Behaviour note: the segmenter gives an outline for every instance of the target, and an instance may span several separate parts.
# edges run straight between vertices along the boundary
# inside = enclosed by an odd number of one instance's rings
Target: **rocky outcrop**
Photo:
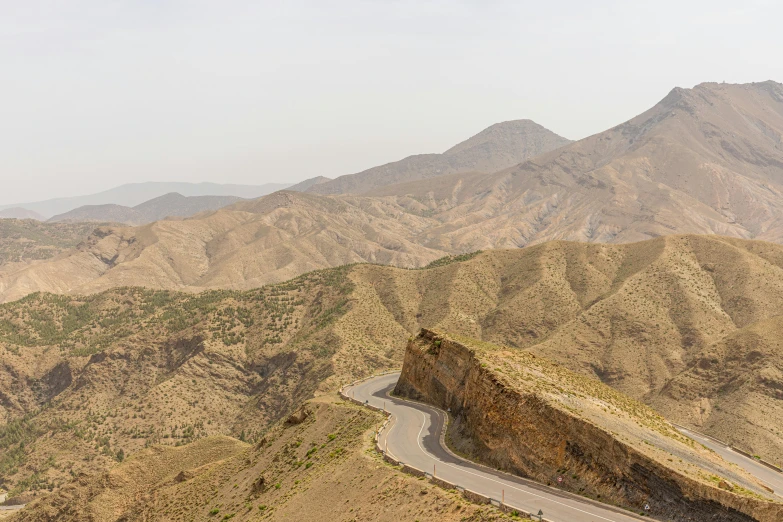
[[[402,372],[395,391],[399,395],[425,401],[453,412],[447,440],[453,449],[494,467],[553,485],[561,478],[560,488],[639,511],[648,503],[653,507],[651,515],[669,520],[752,521],[773,522],[783,520],[783,505],[762,499],[761,495],[748,491],[742,494],[686,476],[639,450],[622,437],[595,424],[577,411],[571,411],[551,399],[535,381],[538,368],[520,378],[526,380],[522,386],[510,385],[507,375],[499,373],[478,354],[481,349],[438,333],[424,330],[408,344]],[[566,381],[556,385],[565,397],[583,393],[569,389]]]

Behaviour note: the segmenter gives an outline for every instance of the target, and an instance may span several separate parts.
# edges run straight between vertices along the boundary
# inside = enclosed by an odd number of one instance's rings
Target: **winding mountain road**
[[[390,374],[367,380],[344,390],[347,395],[364,403],[380,408],[384,408],[393,415],[390,424],[380,435],[379,444],[395,459],[456,485],[504,503],[519,510],[535,514],[542,510],[544,519],[555,522],[637,522],[645,519],[624,510],[596,502],[524,479],[490,469],[455,456],[442,446],[440,437],[445,421],[445,414],[436,408],[395,398],[388,395],[397,382],[399,374]]]
[[[493,470],[458,457],[443,447],[441,437],[447,415],[439,409],[423,404],[395,398],[389,395],[399,377],[399,372],[369,379],[344,390],[346,394],[363,403],[382,408],[391,413],[391,421],[386,429],[380,434],[379,443],[395,459],[451,483],[530,513],[543,512],[544,519],[556,522],[627,522],[645,519],[625,510],[596,502],[528,480]],[[776,495],[783,496],[783,475],[722,445],[685,429],[680,429],[683,433],[713,450],[725,460],[736,464],[775,490]],[[654,504],[649,514],[655,516]]]
[[[680,432],[714,451],[718,454],[726,461],[736,464],[774,490],[777,496],[783,497],[783,474],[765,466],[754,460],[748,458],[732,449],[728,446],[718,443],[713,440],[685,428],[677,428]]]

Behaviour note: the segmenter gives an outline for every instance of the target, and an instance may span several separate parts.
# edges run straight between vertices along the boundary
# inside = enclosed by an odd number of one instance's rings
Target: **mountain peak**
[[[493,125],[464,141],[452,147],[442,154],[423,154],[411,156],[399,161],[372,168],[356,174],[341,176],[333,180],[310,186],[306,192],[325,194],[365,193],[381,187],[431,178],[448,174],[475,172],[493,173],[520,163],[535,156],[551,151],[571,142],[530,120],[524,119],[501,122]]]
[[[523,149],[531,152],[520,154],[530,157],[552,149],[548,145],[544,145],[543,141],[551,142],[552,148],[557,148],[570,142],[570,141],[555,134],[544,127],[527,118],[518,120],[511,120],[494,124],[468,139],[452,147],[442,154],[446,156],[453,156],[478,146],[487,146],[498,152],[514,152]]]

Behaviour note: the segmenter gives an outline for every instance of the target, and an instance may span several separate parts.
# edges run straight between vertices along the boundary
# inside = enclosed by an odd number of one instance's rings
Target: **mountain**
[[[8,208],[4,210],[0,210],[0,219],[31,219],[44,222],[45,218],[36,212],[28,210],[24,208],[18,207],[14,207],[12,208]]]
[[[256,437],[305,400],[372,373],[400,366],[408,338],[425,328],[491,342],[551,360],[569,370],[599,381],[653,408],[669,420],[715,436],[776,463],[783,458],[783,353],[779,348],[779,311],[783,306],[783,245],[714,236],[668,236],[637,243],[611,245],[555,241],[520,249],[496,250],[442,259],[419,271],[363,263],[308,273],[290,281],[244,292],[221,290],[194,294],[124,287],[86,296],[65,296],[37,293],[0,306],[0,414],[8,426],[0,431],[0,486],[20,491],[30,487],[34,472],[42,488],[59,487],[72,473],[91,472],[113,464],[120,449],[128,456],[153,443],[177,444],[212,435]]]
[[[676,89],[649,111],[612,129],[491,174],[476,172],[447,174],[375,188],[360,195],[346,194],[325,196],[308,192],[281,192],[174,223],[160,222],[137,228],[102,228],[70,255],[23,267],[0,266],[0,300],[15,299],[33,291],[91,292],[128,284],[193,291],[209,288],[248,289],[258,285],[283,281],[306,271],[357,262],[385,263],[407,268],[419,268],[444,255],[498,248],[515,248],[557,239],[614,243],[631,242],[675,233],[704,234],[783,241],[783,85],[766,82],[746,85],[703,84],[691,89]],[[458,153],[478,147],[458,146]]]
[[[553,239],[605,242],[628,242],[675,233],[710,233],[775,241],[782,240],[783,142],[783,85],[766,82],[746,85],[703,84],[691,89],[675,89],[652,109],[619,126],[489,176],[473,174],[453,175],[377,189],[366,195],[386,197],[412,211],[425,212],[440,222],[418,240],[429,247],[467,251],[485,248],[512,247]]]
[[[314,184],[305,190],[312,193],[327,194],[362,193],[388,185],[431,178],[446,174],[470,172],[494,172],[517,164],[537,155],[556,149],[571,142],[530,120],[515,120],[496,124],[441,154],[426,154],[411,156],[399,161],[377,167],[355,174],[341,176],[335,179]]]
[[[243,199],[235,196],[195,196],[187,197],[177,193],[170,193],[145,202],[133,207],[112,204],[100,205],[87,205],[53,217],[48,221],[53,222],[108,222],[135,225],[145,224],[171,217],[189,217],[201,212],[220,209]]]
[[[728,441],[779,462],[783,456],[783,351],[777,349],[778,317],[783,301],[783,245],[715,236],[668,236],[637,243],[608,245],[556,241],[521,249],[487,251],[464,261],[433,269],[412,271],[362,265],[355,268],[356,294],[364,313],[357,302],[354,331],[365,336],[359,344],[371,345],[387,334],[387,346],[399,346],[401,338],[423,327],[488,341],[541,355],[574,371],[598,379],[625,394],[654,407],[668,419]]]
[[[359,262],[369,262],[407,266],[422,266],[446,253],[424,247],[407,238],[425,229],[428,219],[402,212],[398,206],[375,200],[346,201],[303,193],[282,191],[257,200],[244,201],[210,214],[189,219],[160,221],[139,227],[100,227],[74,251],[49,261],[23,266],[0,265],[0,301],[16,299],[34,291],[89,293],[120,286],[137,285],[175,290],[197,290],[212,288],[250,289],[265,284],[283,281],[312,270]]]
[[[133,207],[152,199],[171,193],[178,193],[185,196],[233,196],[243,198],[256,198],[286,188],[288,184],[241,185],[227,184],[174,182],[146,182],[125,184],[102,192],[88,195],[47,200],[22,204],[0,205],[0,210],[16,207],[22,207],[37,212],[46,218],[65,213],[77,208],[88,205],[101,205],[112,204]]]

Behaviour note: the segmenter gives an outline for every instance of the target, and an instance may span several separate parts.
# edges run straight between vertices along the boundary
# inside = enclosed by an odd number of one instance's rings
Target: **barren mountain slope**
[[[783,85],[767,82],[747,85],[702,84],[691,90],[677,89],[649,111],[613,129],[534,158],[515,167],[494,174],[456,173],[376,188],[362,195],[323,196],[285,191],[175,223],[163,222],[141,227],[99,232],[70,256],[24,268],[0,266],[0,300],[14,299],[36,290],[66,293],[98,291],[122,284],[197,291],[204,288],[247,288],[287,279],[308,270],[364,261],[413,268],[422,266],[440,256],[493,248],[513,248],[555,239],[621,243],[676,233],[717,234],[743,238],[783,239],[781,195],[783,191]],[[475,138],[454,154],[481,148],[487,143]]]
[[[369,262],[407,266],[422,266],[446,253],[424,247],[411,240],[429,223],[426,218],[402,212],[397,206],[373,199],[366,199],[352,204],[336,199],[293,192],[279,192],[257,200],[242,202],[216,212],[186,220],[166,220],[135,228],[100,228],[76,251],[48,262],[27,266],[0,267],[0,300],[9,301],[35,291],[62,293],[90,293],[120,286],[137,285],[158,288],[196,291],[208,288],[248,289],[285,280],[311,270],[359,262]]]
[[[217,433],[252,437],[303,399],[337,388],[344,381],[401,364],[406,339],[424,326],[531,351],[607,384],[655,408],[669,419],[721,437],[734,425],[733,441],[775,462],[783,459],[783,379],[783,355],[775,345],[776,319],[783,307],[783,245],[710,236],[670,236],[639,243],[617,245],[553,242],[522,249],[500,250],[439,260],[426,269],[408,270],[365,264],[321,271],[292,281],[247,292],[212,291],[196,295],[121,288],[86,297],[36,294],[0,307],[0,407],[9,428],[0,428],[0,476],[7,486],[21,490],[61,483],[72,464],[75,471],[102,468],[121,450],[130,455],[150,441],[179,442]],[[720,419],[733,419],[722,427]]]
[[[411,156],[399,161],[376,167],[354,174],[341,176],[333,180],[320,182],[307,188],[308,192],[322,194],[359,194],[388,185],[415,180],[427,179],[451,173],[478,171],[488,173],[497,171],[517,164],[537,155],[556,149],[571,142],[563,138],[530,120],[515,120],[495,124],[476,135],[441,154],[424,154]]]
[[[783,191],[783,85],[768,82],[744,85],[703,84],[691,89],[675,89],[652,109],[615,128],[536,157],[524,163],[493,175],[457,174],[377,189],[367,193],[393,200],[405,208],[422,211],[441,223],[429,229],[417,240],[430,247],[457,251],[518,246],[554,239],[606,242],[634,241],[674,233],[708,233],[778,241],[783,237],[781,195]]]
[[[783,436],[783,353],[783,316],[778,315],[749,325],[704,348],[686,370],[674,377],[650,403],[660,410],[670,412],[672,416],[739,447],[746,447],[749,431],[754,438],[753,449],[776,457],[777,465],[783,465],[783,452],[771,450],[780,447],[780,441]]]
[[[315,185],[331,181],[331,179],[323,176],[315,176],[317,177],[307,179],[297,184],[291,186],[286,189],[287,190],[298,192],[305,192],[311,187]]]
[[[12,520],[18,521],[84,521],[207,520],[370,520],[387,522],[426,520],[474,522],[508,520],[492,507],[471,505],[456,495],[396,471],[368,450],[371,431],[382,423],[381,415],[328,396],[305,404],[293,422],[281,422],[253,446],[225,437],[206,438],[180,448],[156,447],[146,449],[106,473],[82,475],[53,495],[30,505]]]
[[[132,207],[113,204],[83,206],[53,217],[48,221],[53,222],[108,222],[135,225],[145,224],[171,217],[189,217],[202,212],[220,209],[243,199],[235,196],[195,196],[187,197],[177,193],[170,193],[155,198]]]

